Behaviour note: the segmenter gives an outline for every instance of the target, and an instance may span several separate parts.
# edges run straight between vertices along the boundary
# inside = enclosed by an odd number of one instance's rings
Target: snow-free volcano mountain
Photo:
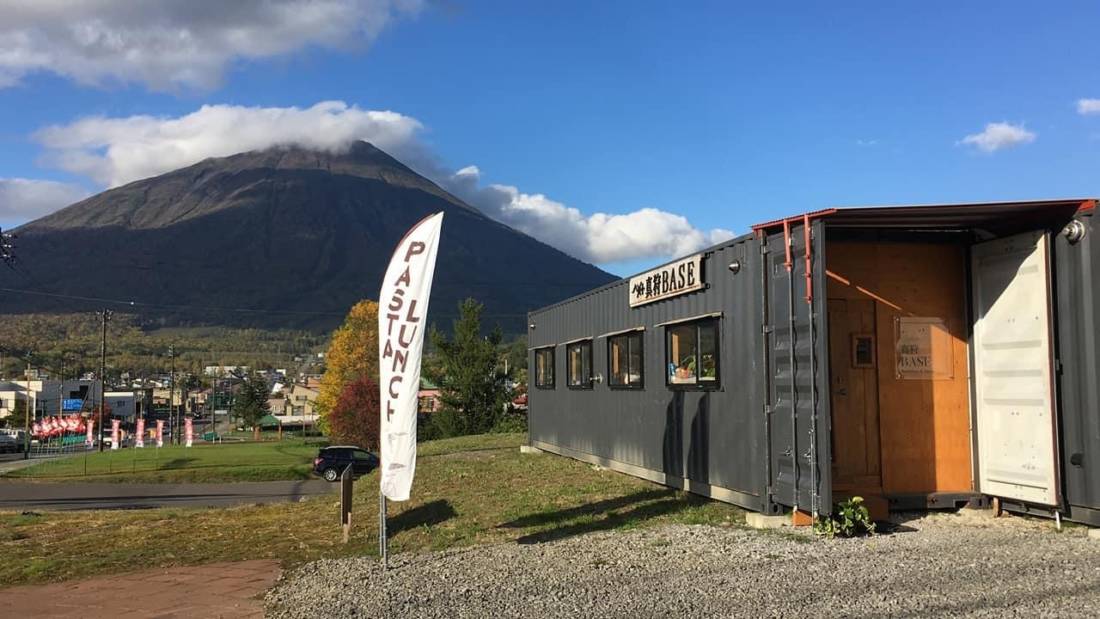
[[[614,277],[490,218],[370,144],[358,141],[346,152],[337,154],[294,148],[278,148],[210,159],[172,172],[111,189],[18,228],[18,269],[0,274],[0,286],[77,297],[135,300],[134,309],[183,323],[331,329],[354,302],[375,297],[390,254],[406,230],[429,213],[446,212],[431,305],[431,319],[447,328],[461,298],[473,297],[485,304],[484,320],[516,333],[526,331],[525,312],[611,281]],[[0,313],[82,311],[102,306],[126,312],[125,307],[61,297],[0,293]]]

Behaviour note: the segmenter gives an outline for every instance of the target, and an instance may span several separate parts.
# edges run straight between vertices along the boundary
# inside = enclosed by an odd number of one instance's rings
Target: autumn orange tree
[[[326,368],[321,380],[320,388],[316,403],[321,430],[329,432],[329,418],[346,386],[363,377],[378,381],[378,303],[364,299],[352,307],[343,324],[334,332],[326,354]]]

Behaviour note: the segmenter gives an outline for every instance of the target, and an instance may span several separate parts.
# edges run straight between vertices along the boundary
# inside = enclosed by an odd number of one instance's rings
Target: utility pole
[[[178,413],[175,407],[175,389],[176,385],[175,374],[175,361],[174,350],[171,345],[167,351],[171,361],[169,396],[169,409],[170,417],[169,422],[172,428],[173,435],[172,442],[178,443]]]
[[[59,399],[58,407],[58,416],[64,416],[64,379],[64,362],[65,360],[64,353],[62,353],[60,363],[58,395]]]
[[[111,317],[111,310],[103,309],[101,313],[102,318],[101,345],[100,386],[98,420],[99,430],[99,451],[104,452],[104,428],[103,423],[104,419],[106,370],[105,371],[106,349],[106,343],[107,323]]]
[[[25,379],[25,421],[24,460],[29,459],[29,454],[31,442],[31,415],[30,382],[30,355],[27,356],[28,364],[24,377]]]

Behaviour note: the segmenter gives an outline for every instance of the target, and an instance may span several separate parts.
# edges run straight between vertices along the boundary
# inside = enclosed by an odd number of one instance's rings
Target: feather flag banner
[[[438,213],[422,220],[410,229],[398,244],[385,273],[379,298],[379,356],[381,433],[380,440],[381,472],[380,483],[383,496],[396,501],[408,501],[415,471],[417,410],[424,332],[440,237],[443,213]]]

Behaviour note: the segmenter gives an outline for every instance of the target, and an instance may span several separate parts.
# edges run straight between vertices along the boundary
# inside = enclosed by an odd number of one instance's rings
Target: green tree
[[[500,367],[498,349],[503,336],[498,325],[487,337],[481,334],[481,317],[483,306],[473,299],[466,299],[459,304],[459,318],[453,322],[453,336],[448,338],[446,334],[432,327],[431,340],[436,352],[432,363],[425,364],[425,375],[440,387],[441,409],[432,415],[432,435],[443,437],[489,432],[501,416],[507,397],[505,374]]]
[[[516,380],[521,371],[526,375],[528,353],[526,336],[519,336],[504,348],[503,356],[507,361],[507,367],[510,377]]]
[[[243,380],[239,387],[239,391],[234,398],[231,411],[233,416],[241,420],[242,425],[257,429],[261,418],[268,414],[270,409],[267,401],[269,392],[266,382],[261,377],[253,376]]]

